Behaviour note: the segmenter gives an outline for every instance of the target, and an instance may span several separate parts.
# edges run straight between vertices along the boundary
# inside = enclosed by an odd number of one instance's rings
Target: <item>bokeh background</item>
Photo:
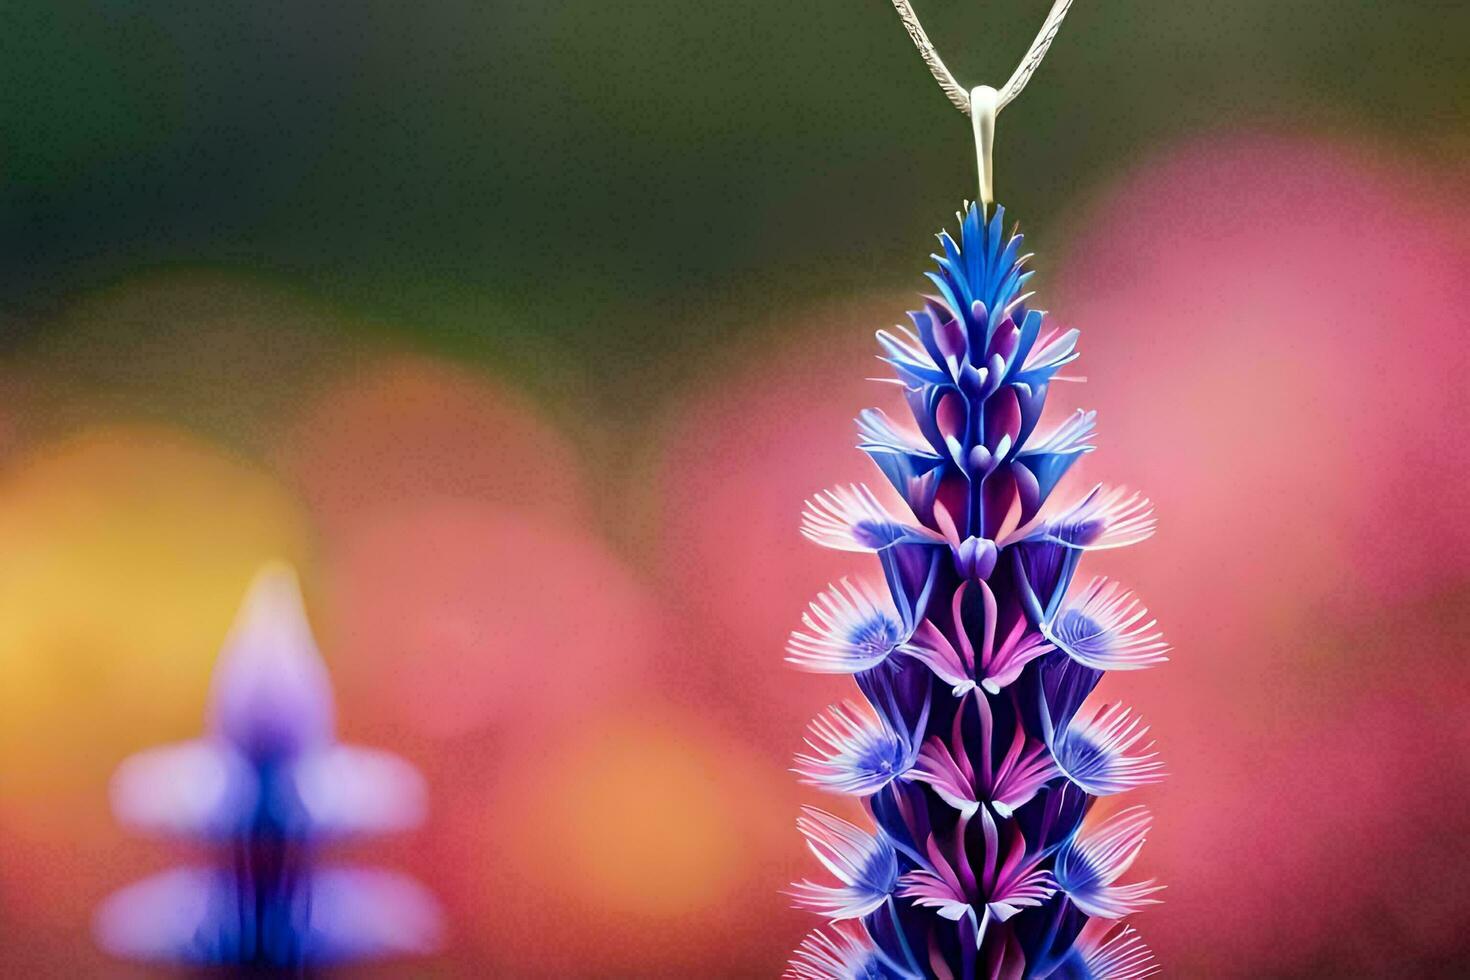
[[[809,925],[776,891],[807,867],[792,820],[806,793],[785,770],[807,720],[847,687],[785,669],[781,645],[808,598],[862,561],[815,550],[795,533],[800,501],[815,488],[872,476],[852,444],[855,411],[881,401],[870,335],[911,305],[936,233],[974,186],[969,126],[939,95],[885,1],[728,2],[173,3],[16,0],[0,10],[0,976],[135,976],[92,948],[89,915],[101,896],[179,854],[119,829],[107,812],[108,775],[127,753],[199,731],[211,662],[252,571],[273,556],[298,565],[349,737],[404,753],[428,774],[433,817],[373,855],[426,881],[444,901],[450,938],[440,957],[362,972],[383,977],[773,977]],[[1470,309],[1469,6],[1452,0],[1194,0],[1122,4],[1083,1],[1024,96],[1000,117],[999,194],[1036,249],[1041,304],[1082,331],[1086,383],[1053,399],[1100,409],[1102,443],[1082,474],[1140,486],[1157,501],[1163,529],[1153,541],[1093,566],[1137,587],[1178,647],[1172,663],[1113,686],[1154,724],[1174,777],[1143,794],[1159,820],[1141,864],[1170,883],[1165,904],[1137,921],[1173,977],[1451,977],[1470,961],[1470,545],[1466,311]],[[962,80],[1003,80],[1049,4],[934,1],[919,5],[933,39]]]

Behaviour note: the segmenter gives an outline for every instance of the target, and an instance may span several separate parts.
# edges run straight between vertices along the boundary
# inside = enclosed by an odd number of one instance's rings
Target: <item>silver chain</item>
[[[1024,56],[1004,85],[998,90],[984,84],[968,90],[957,81],[945,65],[923,28],[909,0],[891,0],[926,65],[951,103],[971,119],[975,142],[979,187],[978,201],[983,210],[994,204],[994,172],[993,149],[996,115],[1018,96],[1047,53],[1073,0],[1055,0],[1041,28]]]
[[[959,83],[945,65],[923,28],[909,0],[892,0],[894,6],[926,65],[951,103],[968,117],[971,113],[970,90]],[[1041,28],[1025,55],[1007,81],[1000,89],[996,109],[997,113],[1018,96],[1046,54],[1072,4],[1072,0],[1055,0]]]

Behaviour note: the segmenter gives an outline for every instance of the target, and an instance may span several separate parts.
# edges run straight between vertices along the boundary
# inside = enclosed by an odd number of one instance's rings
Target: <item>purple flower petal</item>
[[[307,960],[318,964],[432,953],[441,945],[443,932],[442,915],[437,902],[421,885],[406,876],[374,869],[339,868],[319,871],[312,877],[310,926]]]
[[[233,916],[235,891],[231,877],[223,872],[204,868],[179,868],[151,876],[110,895],[98,908],[92,929],[100,947],[117,957],[147,962],[179,962],[203,964],[231,961],[239,950],[239,927]]]
[[[380,833],[410,829],[421,823],[427,810],[427,791],[422,777],[411,764],[389,752],[334,744],[302,756],[290,765],[290,784],[314,836]]]
[[[227,742],[216,740],[197,740],[148,750],[127,758],[119,767],[110,783],[113,810],[121,822],[148,832],[191,836],[218,837],[240,832],[253,818],[260,794],[259,780],[248,759]]]
[[[256,760],[282,757],[326,745],[332,739],[334,712],[330,682],[309,627],[296,575],[285,565],[272,565],[255,577],[222,651],[212,686],[211,729]]]

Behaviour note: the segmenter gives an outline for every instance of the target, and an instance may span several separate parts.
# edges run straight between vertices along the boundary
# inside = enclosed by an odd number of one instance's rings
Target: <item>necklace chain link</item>
[[[891,0],[912,40],[929,70],[951,103],[967,116],[971,115],[970,90],[960,84],[946,66],[924,30],[909,0]],[[1072,0],[1055,0],[1038,34],[1010,77],[1000,89],[996,107],[997,112],[1017,97],[1045,56],[1072,4]]]

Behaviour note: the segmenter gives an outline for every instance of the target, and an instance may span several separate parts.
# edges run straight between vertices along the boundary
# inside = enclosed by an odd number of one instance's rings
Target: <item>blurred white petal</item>
[[[254,758],[273,758],[314,748],[331,740],[334,714],[330,682],[307,621],[299,585],[293,571],[282,563],[264,567],[253,581],[222,650],[213,680],[211,718],[214,731]]]
[[[223,873],[197,868],[179,868],[149,877],[112,894],[99,907],[94,918],[94,934],[100,947],[116,957],[144,961],[208,963],[223,961],[238,945],[238,935],[221,935],[220,925],[237,918],[223,913],[234,908],[234,889]]]
[[[214,836],[232,834],[250,822],[258,801],[259,788],[255,771],[246,758],[225,742],[197,740],[147,750],[125,759],[113,776],[110,788],[113,811],[121,822],[142,830],[168,834]]]
[[[442,917],[438,904],[425,888],[406,876],[375,869],[342,868],[320,871],[313,876],[311,903],[311,932],[307,943],[313,963],[431,953],[439,947],[442,937]]]
[[[333,746],[307,754],[293,765],[292,782],[313,833],[330,834],[378,833],[409,829],[421,823],[427,811],[427,790],[423,778],[411,764],[390,752],[340,745]]]

